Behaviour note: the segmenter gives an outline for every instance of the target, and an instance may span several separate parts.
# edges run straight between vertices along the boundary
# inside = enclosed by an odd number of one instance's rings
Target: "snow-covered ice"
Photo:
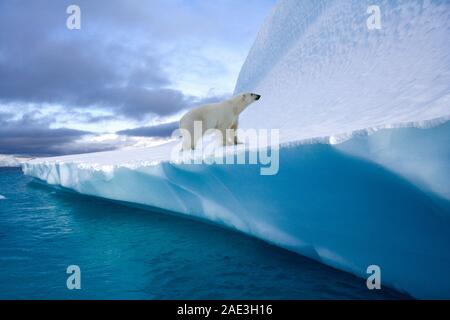
[[[0,196],[0,200],[4,200],[7,198],[5,196],[1,195]]]
[[[19,160],[13,156],[9,155],[0,155],[0,167],[20,167],[21,165],[21,164],[20,160]]]
[[[147,206],[214,222],[252,235],[364,278],[369,265],[380,265],[382,273],[382,285],[388,285],[420,298],[450,298],[450,121],[450,32],[450,3],[445,1],[385,1],[380,4],[382,29],[369,31],[366,25],[368,1],[311,1],[281,0],[262,27],[242,69],[235,92],[252,91],[262,94],[262,99],[243,113],[240,123],[243,128],[281,129],[280,166],[278,175],[262,176],[257,165],[192,165],[169,162],[175,141],[157,147],[31,160],[23,164],[23,173],[85,194]]]

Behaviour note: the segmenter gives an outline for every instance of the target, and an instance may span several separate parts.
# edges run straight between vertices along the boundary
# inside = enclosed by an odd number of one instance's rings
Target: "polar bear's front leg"
[[[230,129],[222,129],[221,131],[220,129],[222,141],[222,146],[228,146],[233,145],[233,135],[230,135]]]
[[[238,120],[235,120],[237,121],[233,124],[232,125],[230,129],[231,129],[233,133],[232,138],[232,144],[237,145],[237,144],[241,144],[243,143],[238,140],[237,132],[238,126]]]

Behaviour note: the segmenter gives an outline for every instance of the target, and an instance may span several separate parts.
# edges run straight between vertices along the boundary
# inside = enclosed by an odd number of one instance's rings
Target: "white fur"
[[[222,135],[222,145],[238,144],[236,133],[240,113],[253,102],[259,99],[260,96],[252,93],[246,93],[231,98],[219,103],[204,105],[194,109],[185,114],[180,121],[180,127],[183,139],[183,150],[195,149],[197,141],[207,130],[216,129],[220,131]],[[199,120],[202,124],[202,131],[200,136],[194,136],[194,123]],[[227,139],[226,131],[231,128],[234,132],[234,133],[231,139]]]

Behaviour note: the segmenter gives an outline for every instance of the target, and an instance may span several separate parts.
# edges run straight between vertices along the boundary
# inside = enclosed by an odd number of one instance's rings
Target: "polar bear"
[[[180,129],[183,141],[182,144],[182,150],[188,150],[195,149],[197,141],[203,136],[207,130],[213,129],[220,130],[222,137],[222,144],[227,145],[238,144],[236,133],[238,126],[239,115],[252,103],[260,99],[261,95],[253,93],[245,93],[233,97],[227,100],[217,103],[204,105],[190,111],[181,118],[180,123]],[[230,129],[234,132],[230,138],[226,131]],[[193,130],[197,128],[200,130]]]

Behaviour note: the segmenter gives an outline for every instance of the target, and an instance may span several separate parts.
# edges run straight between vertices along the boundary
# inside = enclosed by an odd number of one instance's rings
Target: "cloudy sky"
[[[176,127],[176,122],[187,109],[196,105],[225,98],[232,93],[241,66],[262,22],[274,5],[275,0],[103,0],[90,1],[72,0],[1,0],[0,5],[0,154],[40,156],[56,155],[152,145],[166,139]],[[70,30],[66,27],[67,7],[76,3],[81,9],[81,30]]]

